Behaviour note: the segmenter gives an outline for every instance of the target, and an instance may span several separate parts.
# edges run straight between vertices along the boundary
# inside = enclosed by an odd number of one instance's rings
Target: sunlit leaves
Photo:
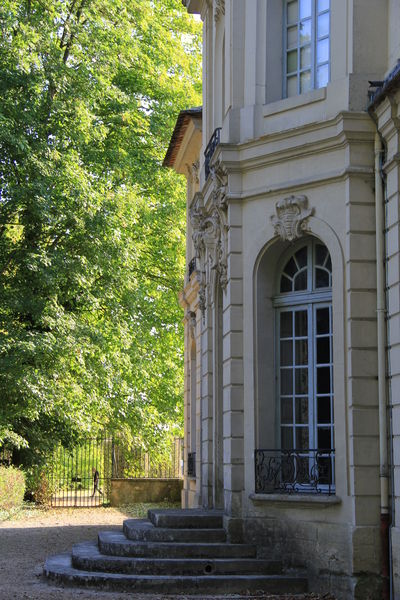
[[[176,298],[182,282],[185,196],[183,182],[160,167],[179,109],[199,104],[200,76],[200,27],[184,12],[180,0],[68,0],[5,0],[0,9],[0,434],[46,448],[59,440],[70,441],[77,434],[107,426],[121,429],[139,445],[155,444],[164,431],[176,432],[181,423],[182,367],[181,313]]]

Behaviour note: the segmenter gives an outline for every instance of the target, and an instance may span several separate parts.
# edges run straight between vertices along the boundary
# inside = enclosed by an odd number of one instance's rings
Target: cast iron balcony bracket
[[[207,180],[210,173],[210,165],[211,159],[214,153],[217,146],[219,145],[220,141],[221,127],[217,127],[214,131],[204,152],[205,160],[205,175]]]
[[[187,456],[187,473],[188,477],[196,477],[196,452],[189,452]]]
[[[334,473],[335,449],[330,449],[255,449],[255,493],[267,494],[272,493],[320,493],[330,495],[335,493]]]

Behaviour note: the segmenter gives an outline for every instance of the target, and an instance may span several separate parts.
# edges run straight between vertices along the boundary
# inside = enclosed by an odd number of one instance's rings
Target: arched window
[[[280,469],[283,479],[295,480],[296,485],[322,490],[326,486],[333,487],[333,459],[334,437],[333,400],[332,317],[332,268],[330,255],[326,247],[317,240],[311,238],[284,255],[279,272],[277,294],[274,299],[276,315],[276,352],[277,410],[277,441],[283,456],[287,457],[287,464]]]

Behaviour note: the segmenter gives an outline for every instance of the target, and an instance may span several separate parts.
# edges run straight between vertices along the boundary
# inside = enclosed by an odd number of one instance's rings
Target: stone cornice
[[[307,157],[317,157],[324,153],[343,151],[351,144],[371,144],[371,153],[373,149],[375,126],[367,113],[342,113],[334,119],[318,124],[314,127],[307,125],[288,132],[267,135],[242,144],[234,144],[220,143],[214,156],[214,161],[221,161],[233,179],[226,196],[228,201],[240,201],[244,199],[255,199],[278,193],[288,194],[297,193],[309,188],[336,181],[343,181],[349,177],[373,178],[373,154],[371,154],[371,165],[346,165],[344,155],[342,166],[335,169],[309,173],[306,177],[283,181],[241,191],[234,189],[235,174],[239,176],[246,171],[270,168],[290,160],[303,159]],[[212,201],[212,180],[210,176],[202,187],[204,205],[207,209]]]
[[[322,123],[297,128],[264,136],[242,144],[221,144],[219,148],[221,159],[230,173],[239,173],[245,170],[258,169],[298,158],[315,156],[322,153],[346,148],[349,144],[368,143],[373,145],[375,130],[374,124],[367,114],[363,113],[363,118],[353,118],[350,123],[346,115],[341,115],[333,120]]]
[[[344,181],[350,177],[360,177],[363,179],[369,179],[373,184],[374,176],[374,169],[366,167],[347,167],[349,168],[340,169],[326,173],[292,180],[278,183],[274,185],[265,186],[246,190],[242,192],[230,192],[227,196],[228,203],[240,203],[245,200],[248,201],[257,200],[268,196],[280,194],[284,195],[297,193],[331,183],[340,181]]]

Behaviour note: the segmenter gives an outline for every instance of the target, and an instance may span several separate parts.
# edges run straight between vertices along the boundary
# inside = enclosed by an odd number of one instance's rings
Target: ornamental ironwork
[[[220,144],[220,139],[221,127],[215,129],[206,148],[204,152],[205,160],[205,175],[208,179],[210,172],[210,167],[211,159],[214,153],[216,148]]]
[[[188,477],[196,477],[196,452],[189,452],[187,456],[187,473]]]
[[[255,492],[264,494],[273,493],[321,493],[330,495],[335,493],[334,470],[335,451],[331,449],[277,449],[273,450],[265,449],[255,449]]]

